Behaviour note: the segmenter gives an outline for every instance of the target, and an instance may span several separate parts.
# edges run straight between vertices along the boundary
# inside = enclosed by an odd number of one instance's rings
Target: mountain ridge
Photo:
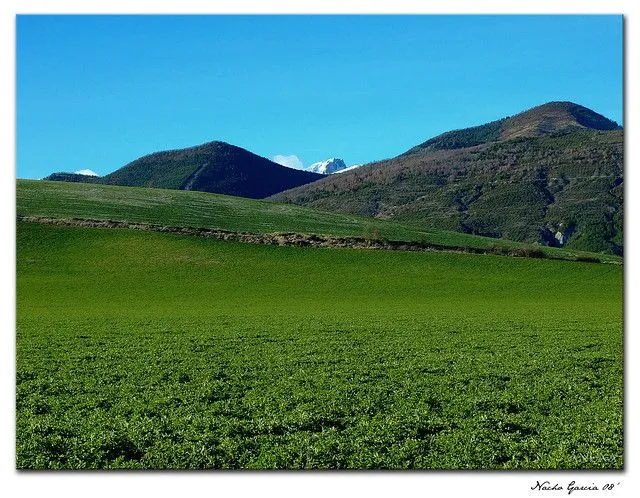
[[[264,198],[284,190],[320,179],[323,175],[285,167],[240,147],[220,141],[213,141],[190,147],[154,152],[143,156],[102,177],[86,177],[70,173],[55,173],[44,179],[49,180],[100,183],[112,185],[165,188],[183,190],[193,190],[254,198]]]
[[[216,141],[192,147],[148,154],[103,177],[90,177],[69,173],[56,173],[48,179],[118,185],[193,190],[301,204],[323,209],[389,219],[472,234],[599,252],[623,254],[623,130],[617,123],[583,106],[568,101],[557,101],[544,104],[496,121],[440,134],[390,159],[338,171],[339,175],[325,175],[285,167],[236,146]]]
[[[623,130],[614,122],[582,106],[569,102],[550,102],[510,117],[475,127],[440,134],[393,158],[373,163],[274,195],[270,200],[301,204],[319,208],[415,223],[422,227],[440,228],[487,236],[617,254],[623,254]]]
[[[583,106],[567,101],[555,101],[539,105],[517,114],[483,124],[466,128],[452,130],[433,137],[401,154],[406,155],[422,152],[431,152],[437,150],[462,148],[514,138],[534,138],[573,129],[585,128],[606,131],[622,129],[617,123]]]

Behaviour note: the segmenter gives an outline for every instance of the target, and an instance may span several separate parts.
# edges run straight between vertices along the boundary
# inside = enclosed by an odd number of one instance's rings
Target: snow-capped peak
[[[318,162],[312,164],[305,169],[309,171],[322,174],[331,174],[343,171],[354,167],[352,166],[348,167],[342,159],[334,157]]]
[[[322,174],[330,174],[343,169],[347,167],[343,160],[338,158],[329,158],[329,159],[311,164],[306,170]]]

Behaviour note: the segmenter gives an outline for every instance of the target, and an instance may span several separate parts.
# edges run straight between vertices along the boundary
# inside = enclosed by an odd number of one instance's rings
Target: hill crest
[[[150,187],[183,190],[191,190],[254,198],[264,198],[282,191],[312,182],[325,176],[319,174],[285,167],[240,147],[220,141],[213,141],[182,149],[160,151],[145,155],[102,177],[92,177],[82,178],[77,175],[55,173],[46,178],[51,180],[76,181],[138,187]]]
[[[480,125],[461,129],[452,130],[436,136],[410,149],[401,155],[465,148],[488,143],[517,138],[531,138],[547,136],[559,133],[585,129],[604,131],[622,129],[617,123],[583,106],[567,101],[553,101],[531,108],[518,114]]]

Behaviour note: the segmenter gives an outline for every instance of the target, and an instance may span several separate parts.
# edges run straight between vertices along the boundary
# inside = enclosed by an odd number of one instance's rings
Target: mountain
[[[343,170],[347,168],[347,166],[342,159],[336,158],[331,158],[324,161],[317,162],[310,165],[304,170],[322,174],[331,174]]]
[[[439,228],[495,237],[591,251],[623,254],[623,131],[616,123],[582,106],[568,102],[551,102],[510,117],[475,127],[448,132],[428,140],[391,159],[370,164],[277,194],[271,200],[307,205],[319,208],[409,222],[424,228]]]
[[[144,156],[103,177],[93,177],[68,173],[56,173],[45,178],[49,180],[78,181],[126,186],[149,187],[200,191],[254,198],[263,198],[284,190],[315,181],[324,176],[312,172],[296,170],[282,166],[239,147],[224,142],[214,141],[197,146],[183,149],[158,152]]]
[[[583,129],[602,130],[604,131],[622,129],[618,124],[587,108],[570,102],[550,102],[513,116],[478,126],[444,133],[414,147],[402,155],[408,155],[416,153],[462,148],[513,138],[529,137],[529,138],[545,136],[558,132]]]

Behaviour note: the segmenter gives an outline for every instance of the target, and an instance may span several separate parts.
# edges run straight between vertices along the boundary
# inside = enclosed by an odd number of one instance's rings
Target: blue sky
[[[542,16],[255,16],[17,16],[16,41],[17,178],[40,178],[52,172],[88,169],[104,175],[147,153],[190,146],[213,140],[224,140],[266,157],[295,156],[304,166],[331,157],[342,157],[348,165],[390,158],[439,133],[501,118],[552,100],[571,100],[623,124],[622,15]]]

